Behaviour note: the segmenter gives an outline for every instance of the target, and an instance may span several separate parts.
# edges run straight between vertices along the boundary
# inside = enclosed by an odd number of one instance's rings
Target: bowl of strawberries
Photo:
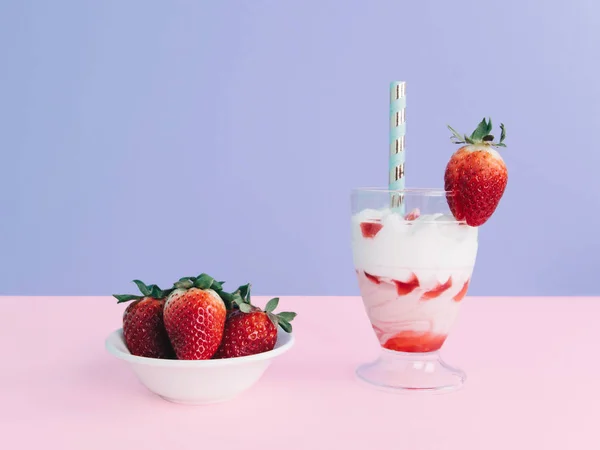
[[[187,404],[210,404],[232,399],[253,386],[262,376],[274,359],[288,351],[294,344],[291,322],[297,314],[290,312],[274,312],[280,300],[273,297],[262,310],[251,303],[250,284],[241,286],[233,292],[224,291],[222,283],[204,273],[196,277],[181,277],[170,289],[162,290],[156,285],[147,285],[141,281],[134,280],[142,295],[113,295],[119,303],[130,302],[123,314],[123,326],[109,335],[105,342],[107,352],[128,363],[140,382],[152,392],[171,402]]]

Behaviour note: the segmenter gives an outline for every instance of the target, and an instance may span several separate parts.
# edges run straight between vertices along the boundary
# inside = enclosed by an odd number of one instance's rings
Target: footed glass
[[[359,366],[356,375],[362,380],[381,389],[396,391],[444,392],[459,389],[467,378],[464,372],[445,363],[439,354],[457,316],[461,303],[467,292],[474,266],[478,247],[478,229],[456,220],[451,213],[447,203],[448,191],[432,189],[407,189],[399,191],[365,188],[352,191],[352,247],[354,264],[366,313],[382,349],[379,358],[373,362]],[[400,203],[401,207],[391,207]]]

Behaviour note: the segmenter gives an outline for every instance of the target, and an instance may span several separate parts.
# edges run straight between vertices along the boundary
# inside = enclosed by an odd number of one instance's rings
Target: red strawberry
[[[419,208],[415,208],[405,216],[405,220],[408,221],[413,221],[420,217],[420,210]]]
[[[453,133],[452,142],[459,144],[467,144],[458,149],[452,156],[445,170],[445,190],[452,192],[446,197],[452,213],[457,220],[464,221],[471,226],[479,226],[483,224],[492,216],[498,205],[507,185],[507,169],[501,156],[493,147],[507,147],[504,143],[505,135],[505,126],[501,124],[501,137],[498,143],[494,143],[494,136],[490,135],[492,128],[492,121],[484,118],[473,133],[469,136],[462,136],[452,128],[448,127]]]
[[[366,238],[374,238],[382,228],[384,226],[379,222],[361,222],[360,225],[362,235]]]
[[[226,306],[219,294],[222,290],[222,283],[205,274],[195,277],[184,277],[174,284],[174,289],[167,299],[164,309],[164,319],[165,327],[178,359],[189,360],[199,360],[210,359],[217,350],[222,339],[226,315]]]
[[[125,310],[123,316],[123,334],[125,343],[131,354],[144,357],[168,359],[174,358],[175,354],[169,340],[163,321],[163,310],[167,291],[163,291],[155,285],[147,286],[139,280],[134,280],[143,295],[139,296],[133,295],[113,295],[121,303],[134,300]]]
[[[264,311],[252,305],[249,300],[249,291],[247,298],[237,297],[238,310],[232,312],[228,315],[222,341],[214,358],[231,358],[252,355],[272,350],[277,342],[277,325],[281,326],[284,331],[291,332],[293,328],[289,322],[293,320],[296,314],[292,312],[282,312],[278,314],[273,313],[279,302],[278,298],[271,299],[267,304]]]

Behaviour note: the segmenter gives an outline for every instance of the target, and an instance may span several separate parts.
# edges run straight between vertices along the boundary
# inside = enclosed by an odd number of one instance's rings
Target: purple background
[[[446,123],[469,133],[485,114],[507,125],[507,149],[503,152],[509,171],[508,189],[495,215],[480,231],[480,250],[470,293],[480,295],[598,295],[600,152],[596,141],[600,120],[599,48],[600,40],[600,3],[594,0],[565,2],[531,1],[244,1],[204,2],[182,1],[17,1],[0,3],[0,139],[2,174],[0,181],[0,294],[104,294],[133,291],[132,278],[167,284],[177,277],[206,271],[234,285],[252,280],[256,294],[357,295],[349,241],[349,194],[351,187],[387,184],[388,83],[395,79],[408,80],[407,186],[441,187],[444,167],[455,147],[450,144]]]

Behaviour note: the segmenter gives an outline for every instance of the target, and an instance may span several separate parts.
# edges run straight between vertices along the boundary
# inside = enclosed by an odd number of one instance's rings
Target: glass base
[[[443,361],[438,352],[422,353],[407,353],[383,349],[380,357],[374,362],[357,367],[356,374],[359,379],[381,390],[399,393],[417,393],[421,392],[442,393],[450,392],[460,389],[466,380],[466,374],[461,370],[450,366]]]

